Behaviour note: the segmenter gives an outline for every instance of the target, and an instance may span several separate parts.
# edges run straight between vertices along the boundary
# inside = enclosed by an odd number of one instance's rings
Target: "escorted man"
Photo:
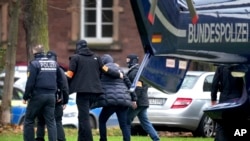
[[[34,123],[36,118],[40,113],[44,117],[45,121],[48,131],[48,137],[49,141],[56,141],[57,134],[55,120],[54,116],[55,106],[55,94],[58,88],[57,86],[63,86],[63,82],[61,77],[61,73],[58,65],[56,61],[47,58],[44,54],[44,49],[42,45],[38,45],[33,48],[34,59],[29,63],[28,70],[28,75],[25,91],[23,97],[23,102],[24,104],[28,103],[25,115],[23,137],[24,141],[34,141]]]
[[[108,120],[113,113],[116,113],[119,123],[120,128],[122,132],[123,137],[123,141],[130,141],[130,129],[128,124],[127,123],[128,110],[130,106],[131,107],[136,108],[136,97],[135,93],[130,93],[129,95],[128,91],[131,85],[131,83],[129,79],[126,75],[124,75],[124,79],[116,78],[103,74],[101,78],[102,85],[104,92],[104,94],[99,97],[99,100],[102,106],[103,107],[99,117],[99,125],[100,141],[108,141],[107,137],[106,124]],[[104,54],[101,58],[103,63],[104,64],[110,68],[111,68],[118,71],[122,71],[118,64],[114,63],[114,61],[112,57],[108,54]]]

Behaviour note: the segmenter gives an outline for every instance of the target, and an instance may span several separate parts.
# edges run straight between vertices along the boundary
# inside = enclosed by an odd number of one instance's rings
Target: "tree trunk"
[[[50,50],[49,49],[48,27],[48,23],[47,4],[47,0],[24,0],[24,27],[26,34],[26,46],[27,50],[28,60],[29,61],[33,58],[32,51],[32,47],[34,47],[36,45],[40,44],[44,46],[46,51]]]
[[[0,46],[0,73],[4,70],[5,64],[5,59],[6,49]]]
[[[0,29],[1,30],[0,33],[1,31],[0,39],[1,37],[0,42],[0,71],[1,73],[4,69],[5,65],[5,60],[6,52],[8,41],[8,33],[7,35],[8,29],[8,14],[9,16],[8,11],[9,3],[8,1],[10,0],[4,0],[6,1],[1,1],[0,6],[1,4],[1,18],[2,22],[1,26],[2,26]]]
[[[6,62],[5,67],[6,71],[4,83],[3,93],[2,97],[1,112],[1,120],[2,124],[5,124],[10,123],[11,119],[11,113],[10,115],[11,107],[11,102],[13,94],[14,73],[14,69],[16,62],[16,51],[18,32],[19,9],[20,1],[18,0],[11,0],[10,3],[10,22],[9,29],[8,40],[9,40],[7,49],[6,54]]]

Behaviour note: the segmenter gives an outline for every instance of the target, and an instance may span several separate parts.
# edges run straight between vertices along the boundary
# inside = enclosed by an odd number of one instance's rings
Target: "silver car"
[[[76,93],[72,93],[74,94],[70,94],[69,99],[69,101],[66,107],[63,112],[62,123],[64,127],[69,127],[78,128],[78,111],[76,103]],[[100,126],[99,125],[98,119],[101,112],[102,108],[94,108],[96,109],[91,109],[89,112],[90,125],[92,129],[96,129]],[[115,113],[111,115],[106,124],[108,128],[109,127],[118,126],[118,120],[116,115]]]
[[[214,135],[214,122],[208,117],[204,114],[203,110],[207,107],[211,105],[211,99],[210,92],[212,80],[213,80],[214,72],[189,71],[185,77],[182,85],[180,90],[176,93],[170,94],[166,94],[155,89],[156,88],[149,87],[148,93],[150,105],[148,109],[148,117],[151,122],[157,131],[192,131],[193,136],[197,136],[210,137]],[[140,123],[136,117],[132,124],[132,129],[131,134],[138,134],[143,135],[145,133],[140,126]]]

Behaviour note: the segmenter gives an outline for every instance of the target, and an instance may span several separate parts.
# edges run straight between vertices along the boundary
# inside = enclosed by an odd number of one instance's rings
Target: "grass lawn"
[[[14,128],[5,128],[0,129],[0,140],[3,141],[21,141],[23,140],[22,129],[21,129],[18,127]],[[215,139],[211,138],[196,138],[188,136],[178,136],[180,137],[174,136],[162,136],[160,133],[160,137],[161,141],[212,141]],[[120,130],[117,128],[109,128],[107,134],[108,132],[108,141],[122,141],[122,138]],[[67,141],[77,141],[77,130],[75,129],[69,129],[65,128],[65,132]],[[132,136],[131,139],[131,141],[152,141],[149,136]],[[99,141],[99,139],[98,130],[93,130],[94,140],[95,141]],[[46,137],[46,141],[48,141],[47,136]]]

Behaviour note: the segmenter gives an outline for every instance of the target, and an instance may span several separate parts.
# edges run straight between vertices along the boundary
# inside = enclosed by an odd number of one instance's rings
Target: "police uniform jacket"
[[[105,71],[105,70],[102,69],[103,67],[100,57],[96,56],[93,52],[88,49],[90,48],[81,48],[75,52],[77,52],[77,53],[70,57],[70,60],[69,71],[71,71],[75,74],[73,76],[69,81],[69,92],[71,93],[75,92],[90,93],[103,93],[103,92],[100,80],[101,73]],[[121,77],[119,72],[115,72],[107,68],[106,67],[106,72],[104,73],[107,73],[112,76],[117,78]]]
[[[135,91],[137,98],[137,105],[140,106],[149,106],[148,94],[147,93],[148,89],[148,85],[142,82],[144,81],[140,80],[138,81],[140,81],[142,85],[141,86],[137,86],[135,90]],[[139,69],[139,65],[137,64],[136,64],[131,67],[130,68],[127,73],[127,75],[131,82],[133,82]]]
[[[217,92],[219,91],[221,92],[219,100],[219,103],[224,102],[228,100],[236,98],[240,98],[242,94],[243,86],[243,78],[241,78],[233,77],[229,68],[225,66],[219,66],[217,69],[213,79],[211,91],[211,99],[212,101],[216,101],[217,99]]]
[[[49,59],[45,57],[43,53],[38,53],[34,55],[35,59],[31,61],[28,67],[28,78],[26,83],[25,92],[23,98],[24,100],[28,100],[31,96],[42,94],[55,94],[58,88],[58,86],[62,86],[63,82],[60,80],[62,80],[60,70],[58,65],[56,61],[52,60],[49,60]]]

